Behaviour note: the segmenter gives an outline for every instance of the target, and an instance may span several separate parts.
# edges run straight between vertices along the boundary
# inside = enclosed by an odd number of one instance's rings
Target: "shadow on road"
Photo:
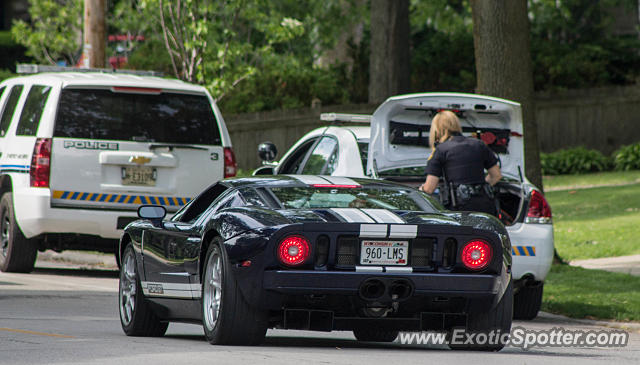
[[[118,278],[120,273],[116,270],[82,269],[84,268],[35,268],[32,273],[36,274],[68,276],[87,277],[110,278]]]

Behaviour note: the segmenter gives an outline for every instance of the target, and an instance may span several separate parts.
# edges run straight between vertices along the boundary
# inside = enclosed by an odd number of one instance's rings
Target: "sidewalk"
[[[575,260],[570,262],[570,265],[574,266],[578,266],[589,269],[597,269],[640,276],[640,255],[632,255],[630,256],[625,256],[604,258],[581,260]]]
[[[36,264],[36,268],[76,268],[110,270],[118,270],[116,263],[114,254],[106,254],[93,252],[77,251],[64,251],[60,253],[50,250],[38,253]]]

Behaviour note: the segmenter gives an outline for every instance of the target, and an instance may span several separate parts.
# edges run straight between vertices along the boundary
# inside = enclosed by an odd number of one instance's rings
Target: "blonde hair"
[[[429,139],[429,143],[432,148],[434,147],[436,142],[441,143],[446,141],[455,132],[461,133],[462,129],[458,117],[451,111],[446,110],[438,113],[433,117],[430,128]]]

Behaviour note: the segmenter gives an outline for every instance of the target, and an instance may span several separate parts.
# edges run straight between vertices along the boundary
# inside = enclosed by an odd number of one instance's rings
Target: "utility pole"
[[[84,40],[82,60],[80,66],[84,68],[105,68],[106,26],[105,20],[106,4],[106,0],[84,0]]]

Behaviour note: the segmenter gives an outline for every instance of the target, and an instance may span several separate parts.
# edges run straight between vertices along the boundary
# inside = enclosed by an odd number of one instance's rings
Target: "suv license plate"
[[[409,241],[379,241],[363,240],[361,243],[360,264],[365,265],[407,265],[408,251]]]
[[[141,166],[127,166],[122,168],[122,185],[156,186],[157,173],[155,168],[151,167]]]

